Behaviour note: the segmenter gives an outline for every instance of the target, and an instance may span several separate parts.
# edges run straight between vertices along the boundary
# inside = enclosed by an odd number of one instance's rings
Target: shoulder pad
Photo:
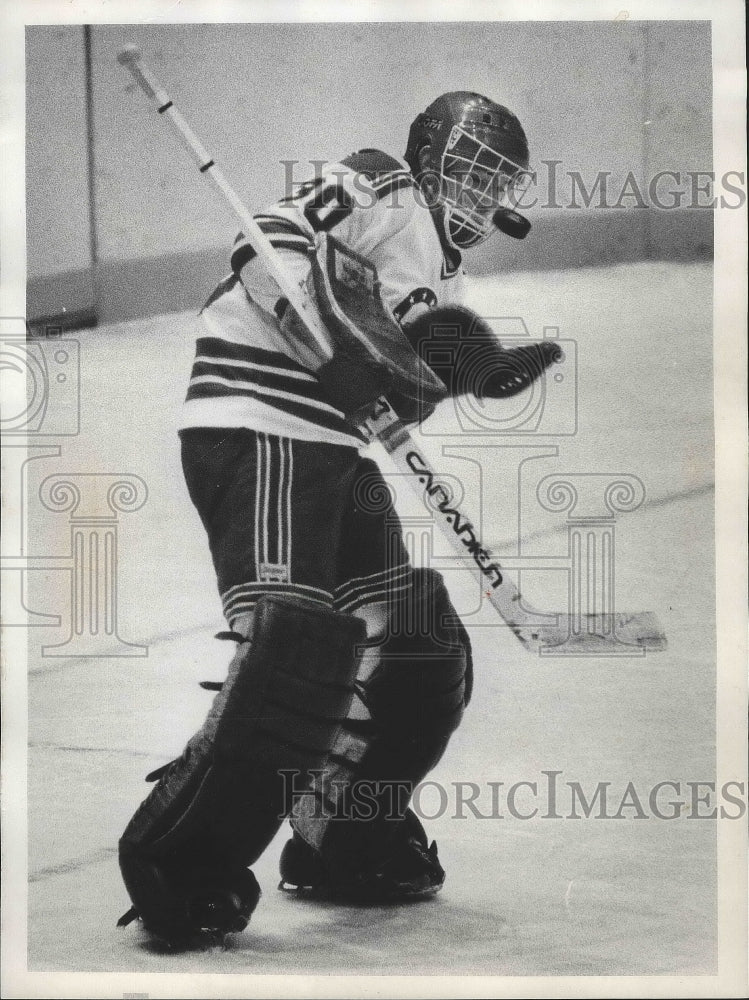
[[[344,166],[368,180],[379,201],[399,189],[414,187],[416,182],[407,164],[379,150],[373,149],[365,149],[352,154],[341,161]]]
[[[375,149],[364,149],[353,153],[341,160],[342,164],[352,170],[365,176],[371,181],[383,179],[387,175],[395,173],[410,174],[410,169],[406,163],[382,151]]]

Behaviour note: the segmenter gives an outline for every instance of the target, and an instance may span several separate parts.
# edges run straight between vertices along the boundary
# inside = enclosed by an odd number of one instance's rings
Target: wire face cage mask
[[[473,247],[486,240],[494,231],[492,217],[497,208],[507,206],[514,207],[530,183],[530,176],[524,167],[499,153],[461,125],[455,125],[452,129],[441,158],[439,200],[444,209],[445,234],[450,244],[458,250]]]

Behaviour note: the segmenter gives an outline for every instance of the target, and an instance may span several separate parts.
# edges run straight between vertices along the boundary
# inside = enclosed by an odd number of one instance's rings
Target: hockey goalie
[[[261,893],[250,869],[288,817],[292,831],[281,857],[281,886],[288,891],[369,902],[430,897],[446,878],[436,849],[409,805],[411,791],[441,759],[471,697],[471,647],[438,572],[411,564],[388,504],[361,504],[359,484],[388,495],[359,425],[383,393],[406,424],[425,420],[449,393],[472,392],[488,400],[520,393],[557,358],[551,342],[505,352],[484,322],[463,306],[462,253],[483,243],[498,228],[522,238],[528,225],[513,209],[513,194],[528,169],[528,147],[522,126],[508,109],[476,93],[452,92],[440,97],[413,121],[404,160],[368,148],[330,165],[255,218],[316,311],[330,340],[324,356],[241,233],[231,252],[231,272],[205,304],[180,432],[186,486],[205,528],[229,631],[220,634],[237,645],[224,681],[206,684],[217,691],[203,725],[174,762],[148,776],[156,783],[120,839],[120,867],[133,907],[120,923],[139,917],[148,933],[176,948],[245,928]],[[422,349],[436,323],[453,348],[451,364],[425,363]]]

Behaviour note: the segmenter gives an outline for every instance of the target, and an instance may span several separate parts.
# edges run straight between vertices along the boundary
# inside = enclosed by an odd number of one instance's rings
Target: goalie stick
[[[646,612],[631,614],[569,614],[540,612],[526,603],[514,582],[506,576],[499,561],[481,541],[475,528],[453,502],[451,495],[385,398],[381,397],[362,428],[370,439],[377,439],[435,516],[435,521],[463,563],[481,583],[484,594],[523,645],[531,651],[541,653],[564,647],[565,651],[585,655],[621,651],[623,646],[660,651],[666,647],[665,635],[656,615]],[[301,289],[286,272],[281,259],[248,210],[185,120],[165,90],[143,63],[138,47],[128,46],[118,54],[118,62],[128,69],[145,94],[156,102],[158,112],[169,119],[182,142],[198,163],[200,172],[209,176],[241,221],[243,232],[287,299],[318,345],[324,358],[330,358],[331,350],[326,333],[318,316],[310,306]]]

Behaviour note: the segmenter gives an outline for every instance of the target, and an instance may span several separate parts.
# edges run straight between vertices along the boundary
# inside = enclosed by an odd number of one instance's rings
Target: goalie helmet
[[[477,93],[459,91],[443,94],[416,117],[411,126],[405,157],[440,225],[449,244],[457,249],[466,249],[486,240],[493,231],[493,215],[498,208],[515,203],[528,181],[529,150],[526,137],[518,118],[506,108]]]

